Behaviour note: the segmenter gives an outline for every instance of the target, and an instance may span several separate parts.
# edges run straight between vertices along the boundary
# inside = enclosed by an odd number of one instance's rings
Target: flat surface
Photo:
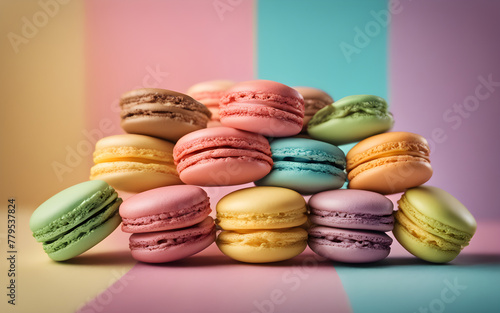
[[[432,308],[439,311],[443,305],[447,312],[493,312],[500,304],[495,285],[500,279],[500,245],[493,240],[500,237],[500,220],[489,221],[479,220],[477,233],[459,257],[449,264],[436,265],[417,260],[395,242],[388,258],[378,263],[370,265],[352,265],[330,262],[316,255],[309,249],[297,257],[287,261],[270,264],[255,265],[236,262],[223,255],[214,244],[204,251],[194,256],[177,262],[155,265],[137,263],[132,259],[128,250],[128,235],[117,230],[97,246],[69,262],[57,263],[50,260],[44,253],[41,246],[31,237],[27,223],[29,217],[25,210],[16,215],[19,228],[17,263],[17,303],[15,307],[8,305],[6,296],[0,305],[1,312],[119,312],[139,312],[147,302],[149,312],[186,312],[305,312],[417,312],[421,308]],[[230,189],[239,187],[215,187],[207,189],[213,203]],[[9,269],[4,249],[1,256],[2,274]]]

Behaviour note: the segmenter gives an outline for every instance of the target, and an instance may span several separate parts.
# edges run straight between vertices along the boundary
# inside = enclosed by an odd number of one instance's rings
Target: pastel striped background
[[[20,305],[8,311],[25,312],[34,307],[39,311],[80,312],[133,312],[148,302],[148,312],[159,312],[170,307],[172,311],[191,310],[245,312],[303,312],[308,308],[315,312],[365,312],[383,310],[387,312],[417,311],[421,305],[440,309],[439,295],[448,282],[458,281],[466,285],[462,296],[445,306],[446,312],[477,311],[485,312],[500,305],[493,295],[491,275],[499,275],[499,246],[489,238],[498,238],[496,224],[486,223],[469,249],[471,255],[458,259],[458,266],[432,266],[416,262],[396,244],[390,260],[379,267],[355,267],[335,265],[316,259],[310,251],[286,264],[263,266],[236,264],[223,257],[213,246],[198,257],[172,266],[151,266],[133,263],[126,251],[126,236],[117,232],[78,261],[64,265],[49,263],[30,237],[27,221],[32,210],[51,195],[75,183],[88,179],[93,144],[99,137],[120,133],[117,101],[121,93],[137,87],[157,87],[183,91],[196,82],[219,78],[239,81],[256,78],[276,80],[290,85],[308,85],[326,90],[336,99],[352,94],[374,94],[387,98],[396,120],[395,129],[423,134],[431,143],[434,175],[429,184],[440,187],[457,196],[480,221],[500,218],[500,211],[496,202],[500,153],[497,141],[500,129],[500,58],[500,2],[492,0],[392,1],[381,0],[331,1],[266,0],[108,1],[47,0],[33,1],[0,1],[0,29],[3,36],[0,52],[2,99],[0,121],[2,151],[0,164],[2,200],[15,196],[21,211],[18,221],[24,255],[20,260],[23,286],[19,293]],[[227,188],[209,189],[213,200],[221,197]],[[271,306],[268,301],[275,290],[285,292]],[[69,283],[64,281],[70,274],[76,277]],[[398,299],[386,299],[381,295],[392,295]],[[6,224],[1,215],[0,225]]]

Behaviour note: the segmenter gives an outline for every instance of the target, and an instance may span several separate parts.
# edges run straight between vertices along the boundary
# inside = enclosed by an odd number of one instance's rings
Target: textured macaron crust
[[[256,80],[238,83],[227,91],[220,101],[220,120],[223,125],[261,134],[266,136],[277,137],[284,137],[298,134],[301,130],[303,125],[304,111],[304,100],[300,93],[294,89],[278,82],[263,80]]]
[[[303,122],[303,127],[301,133],[307,133],[307,127],[309,122],[316,112],[325,107],[332,104],[334,101],[330,95],[324,91],[320,89],[309,87],[297,86],[299,87],[292,87],[299,92],[304,98],[305,110]]]
[[[275,229],[295,227],[303,224],[307,221],[306,210],[306,203],[303,197],[298,193],[287,188],[263,186],[261,187],[253,187],[237,190],[226,195],[218,202],[216,207],[217,215],[216,223],[224,230],[238,230]]]
[[[371,95],[354,95],[345,97],[323,108],[316,113],[308,123],[308,133],[312,138],[328,142],[337,145],[345,144],[355,142],[376,134],[382,133],[392,128],[394,121],[391,113],[389,113],[386,101],[382,98]]]
[[[116,189],[131,192],[141,192],[146,190],[163,186],[180,184],[182,183],[177,172],[173,159],[173,144],[167,141],[148,136],[132,134],[122,134],[102,138],[97,142],[93,156],[95,165],[91,168],[90,179],[92,180],[97,179],[104,180]]]
[[[295,227],[294,228],[271,230],[228,231],[222,231],[219,235],[216,242],[220,250],[226,255],[236,260],[249,263],[262,263],[283,261],[299,255],[307,246],[307,231],[301,228]]]
[[[273,163],[269,143],[266,138],[261,135],[227,127],[213,127],[193,132],[181,138],[174,147],[174,158],[181,180],[187,184],[207,186],[215,186],[234,185],[252,182],[265,176],[271,169]]]
[[[404,191],[405,189],[418,186],[423,184],[431,178],[433,172],[429,159],[430,151],[429,146],[425,138],[417,134],[406,132],[390,132],[377,135],[364,139],[357,144],[346,154],[349,185],[350,189],[361,189],[373,191],[385,194],[390,194]]]
[[[215,241],[216,235],[216,231],[214,222],[212,217],[206,217],[203,221],[190,227],[180,229],[147,233],[140,233],[132,234],[129,239],[129,246],[131,250],[132,257],[138,261],[150,263],[161,263],[174,261],[182,259],[200,252],[209,246]]]
[[[176,186],[170,186],[153,189],[137,194],[127,199],[120,207],[120,214],[123,220],[122,231],[130,233],[136,233],[153,232],[188,227],[203,221],[211,211],[209,200],[206,192],[200,187],[189,185],[178,185]]]
[[[187,90],[187,94],[196,100],[203,104],[211,111],[212,115],[211,117],[212,121],[219,121],[219,102],[222,97],[228,89],[232,87],[236,83],[229,80],[212,80],[198,83],[192,86]]]
[[[349,263],[366,263],[379,261],[385,258],[389,255],[391,245],[393,240],[389,236],[382,232],[368,231],[345,229],[321,226],[313,226],[308,230],[309,235],[308,244],[311,249],[319,255],[334,261]]]
[[[303,138],[277,138],[270,143],[273,162],[273,167],[270,173],[263,178],[254,183],[259,186],[278,186],[292,189],[303,194],[311,194],[326,190],[341,188],[346,179],[346,174],[344,170],[346,165],[345,155],[342,150],[335,146],[321,141]]]
[[[362,190],[343,190],[331,190],[318,193],[314,195],[309,199],[308,204],[310,213],[309,218],[313,224],[342,228],[379,231],[391,231],[394,225],[393,208],[393,204],[391,200],[378,193]]]
[[[30,227],[36,240],[43,243],[43,248],[50,258],[57,261],[63,261],[74,257],[86,251],[107,237],[120,224],[121,219],[118,213],[118,209],[122,201],[118,196],[115,190],[102,180],[94,180],[81,183],[68,188],[53,196],[38,207],[30,217]]]
[[[122,95],[120,102],[121,110],[121,126],[127,133],[147,135],[164,139],[174,142],[187,133],[200,129],[205,128],[212,114],[207,107],[187,95],[170,90],[150,88],[143,88],[130,91]]]
[[[454,197],[445,191],[436,187],[428,186],[420,186],[406,191],[398,202],[399,209],[395,214],[396,223],[393,232],[394,236],[403,247],[418,258],[435,263],[444,263],[453,260],[469,242],[476,230],[477,224],[474,218],[467,208]]]

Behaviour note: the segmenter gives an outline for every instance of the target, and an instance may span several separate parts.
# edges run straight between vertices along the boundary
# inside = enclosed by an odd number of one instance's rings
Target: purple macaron
[[[384,259],[389,255],[392,242],[392,238],[383,232],[360,230],[344,229],[322,226],[314,226],[309,229],[309,235],[308,244],[311,249],[319,255],[334,261],[350,263],[365,263],[378,261]]]
[[[389,199],[382,195],[374,192],[362,190],[352,190],[340,189],[338,190],[330,190],[313,195],[308,202],[310,210],[310,221],[314,224],[342,228],[380,231],[384,232],[392,230],[394,225],[393,210],[393,204]]]
[[[365,263],[378,261],[387,257],[393,240],[384,232],[392,230],[394,225],[393,210],[393,203],[383,195],[370,191],[341,189],[325,191],[314,195],[309,199],[310,221],[314,226],[309,229],[309,247],[318,254],[334,261],[350,263]]]

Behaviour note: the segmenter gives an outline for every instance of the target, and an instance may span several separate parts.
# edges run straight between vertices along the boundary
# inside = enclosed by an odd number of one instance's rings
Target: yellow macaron
[[[175,167],[172,154],[174,145],[167,141],[156,138],[143,135],[131,134],[124,134],[105,137],[97,142],[93,156],[95,165],[91,169],[90,180],[100,179],[105,181],[116,189],[131,192],[139,192],[163,186],[182,184]]]
[[[216,206],[217,214],[216,224],[223,229],[217,239],[217,245],[222,252],[233,259],[245,262],[254,263],[274,262],[289,259],[301,253],[306,247],[307,233],[304,229],[299,227],[307,221],[307,211],[305,199],[298,193],[286,188],[265,186],[242,189],[232,192],[221,199]]]

